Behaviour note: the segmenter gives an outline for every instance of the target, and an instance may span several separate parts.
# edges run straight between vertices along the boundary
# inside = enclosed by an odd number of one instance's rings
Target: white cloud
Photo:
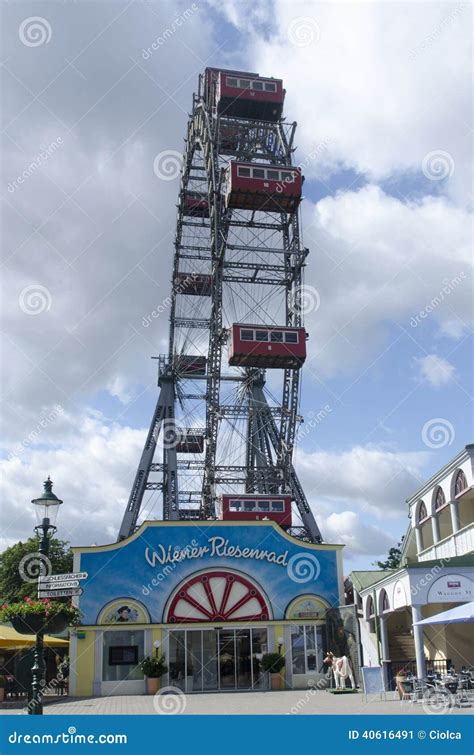
[[[370,362],[383,350],[390,326],[396,325],[391,338],[402,336],[411,344],[421,337],[419,326],[429,322],[453,334],[453,320],[457,323],[457,336],[472,324],[470,273],[472,267],[470,218],[467,211],[455,207],[444,198],[426,197],[419,201],[406,203],[388,195],[379,187],[369,185],[358,191],[351,191],[324,198],[312,207],[306,201],[305,216],[305,242],[310,249],[305,283],[318,289],[321,300],[320,308],[305,317],[310,337],[311,349],[308,367],[321,373],[350,372],[354,365]]]
[[[333,543],[343,543],[346,547],[343,554],[346,561],[361,555],[379,556],[385,555],[394,543],[393,537],[380,527],[362,520],[360,516],[354,511],[343,511],[339,513],[332,513],[325,521],[325,533],[327,541]]]
[[[322,509],[323,516],[327,516],[336,509],[347,508],[356,509],[360,512],[366,512],[377,519],[390,520],[407,514],[405,499],[417,489],[423,481],[422,470],[428,458],[427,452],[399,452],[373,446],[356,446],[345,451],[334,452],[318,451],[311,454],[299,449],[296,456],[296,468],[302,480],[306,494],[316,513]]]
[[[424,381],[428,382],[432,387],[437,388],[447,385],[455,380],[456,374],[456,368],[451,363],[435,354],[430,354],[413,360],[418,370],[419,378]]]
[[[321,3],[314,0],[276,0],[267,10],[266,34],[253,14],[242,13],[240,1],[227,1],[223,9],[229,20],[245,30],[249,45],[250,67],[263,74],[283,77],[287,91],[286,111],[289,118],[298,122],[299,160],[309,154],[315,145],[328,142],[328,149],[321,153],[306,172],[323,178],[337,168],[348,167],[375,180],[403,173],[421,173],[423,157],[436,150],[448,153],[455,165],[453,175],[442,185],[459,201],[470,195],[470,166],[472,159],[470,143],[470,81],[471,57],[469,32],[471,9],[468,3],[434,2],[417,3],[395,2],[343,2]]]

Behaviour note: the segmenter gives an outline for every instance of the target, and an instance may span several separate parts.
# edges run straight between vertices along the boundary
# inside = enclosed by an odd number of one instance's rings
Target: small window
[[[280,176],[279,171],[275,170],[267,170],[267,178],[270,180],[276,180],[276,181],[280,180]]]
[[[108,660],[109,666],[116,665],[136,665],[138,662],[138,646],[109,646],[109,656]]]
[[[245,501],[244,504],[244,511],[250,512],[255,510],[255,501]]]
[[[287,171],[282,171],[280,175],[281,175],[281,180],[286,182],[289,183],[294,181],[294,173]]]
[[[250,80],[245,80],[241,79],[240,78],[239,83],[240,88],[245,89],[249,89],[251,85],[251,84]]]
[[[285,342],[288,343],[298,343],[298,333],[294,332],[286,332],[285,335]]]
[[[281,501],[272,501],[271,509],[275,512],[283,512],[284,510],[284,503]]]
[[[271,342],[280,343],[284,342],[283,341],[283,332],[281,331],[272,331],[271,330],[270,337]]]
[[[438,487],[435,500],[435,510],[438,510],[444,507],[446,504],[444,493],[441,487]]]
[[[265,170],[263,169],[257,168],[253,168],[253,177],[256,178],[265,178]]]
[[[276,84],[274,83],[269,82],[265,82],[265,91],[270,92],[276,92]]]
[[[253,341],[254,339],[254,334],[253,330],[251,330],[241,329],[240,334],[241,340],[244,341]]]
[[[428,515],[425,503],[422,501],[419,507],[418,512],[418,523],[419,523],[426,519]]]
[[[235,78],[227,77],[226,80],[226,84],[231,87],[238,87],[238,80]]]
[[[230,500],[229,505],[229,509],[232,511],[240,511],[242,507],[242,505],[241,501],[237,500]]]
[[[263,88],[263,83],[259,81],[253,81],[252,84],[252,89],[259,91],[263,91],[264,87]]]
[[[250,168],[240,167],[238,167],[238,176],[245,177],[249,177],[251,176],[251,172]]]
[[[256,341],[264,342],[268,341],[268,331],[258,330],[256,332]]]
[[[258,510],[263,512],[267,512],[270,511],[270,502],[261,500],[259,501],[258,502]]]

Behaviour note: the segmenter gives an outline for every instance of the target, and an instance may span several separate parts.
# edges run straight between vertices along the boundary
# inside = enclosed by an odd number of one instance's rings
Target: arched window
[[[455,494],[456,496],[460,494],[467,489],[468,485],[467,484],[467,479],[465,474],[463,470],[459,470],[456,475],[455,484]]]
[[[375,614],[374,609],[374,604],[371,595],[367,600],[366,614],[368,618],[373,618]]]
[[[446,501],[444,493],[441,487],[438,487],[435,498],[435,511],[437,511],[442,508],[446,505]]]
[[[417,523],[420,523],[424,521],[428,516],[426,506],[425,504],[422,500],[421,502],[418,509],[418,516]]]
[[[381,608],[382,612],[389,611],[390,607],[387,592],[384,590],[382,590],[381,595],[381,601],[380,599]]]

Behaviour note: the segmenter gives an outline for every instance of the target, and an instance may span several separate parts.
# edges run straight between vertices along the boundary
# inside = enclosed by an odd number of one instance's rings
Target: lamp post
[[[56,531],[55,523],[58,511],[62,502],[52,491],[53,484],[49,477],[44,483],[44,490],[41,496],[31,501],[35,506],[37,520],[35,531],[40,538],[38,553],[44,557],[48,557],[50,540]],[[28,713],[32,715],[42,715],[43,711],[42,696],[42,689],[44,685],[45,664],[44,657],[44,631],[39,631],[36,635],[34,662],[32,669],[31,699],[28,708]]]

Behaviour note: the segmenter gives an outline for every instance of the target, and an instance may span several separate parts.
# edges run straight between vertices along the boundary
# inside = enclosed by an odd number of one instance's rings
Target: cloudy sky
[[[400,538],[407,526],[405,498],[472,439],[471,356],[471,98],[470,4],[462,2],[320,2],[280,0],[213,0],[190,2],[3,2],[3,275],[3,428],[4,545],[29,536],[34,522],[30,502],[49,473],[65,503],[59,519],[60,535],[79,545],[115,540],[156,398],[156,363],[149,358],[167,349],[167,314],[145,327],[142,321],[169,294],[178,181],[161,180],[154,171],[155,157],[166,151],[180,151],[199,73],[208,65],[250,70],[285,79],[287,119],[298,121],[296,161],[303,164],[306,178],[303,211],[304,244],[311,249],[305,281],[311,299],[306,323],[312,344],[303,379],[302,410],[306,417],[323,412],[318,421],[308,421],[298,443],[297,466],[326,540],[346,543],[346,569],[367,566]]]

